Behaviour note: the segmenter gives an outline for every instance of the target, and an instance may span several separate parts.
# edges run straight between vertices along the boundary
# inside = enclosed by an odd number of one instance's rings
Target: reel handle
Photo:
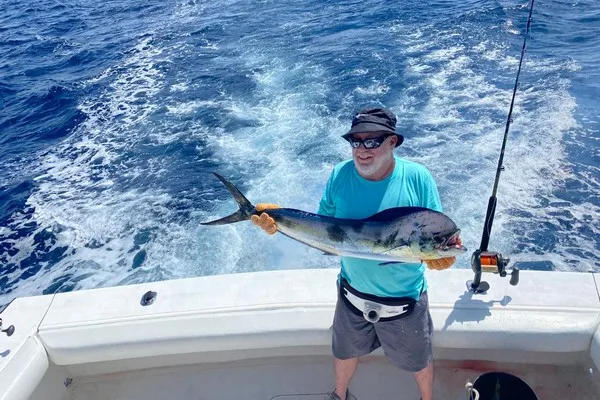
[[[512,269],[511,276],[509,283],[513,286],[515,286],[518,284],[519,280],[519,270],[517,267],[513,267]]]

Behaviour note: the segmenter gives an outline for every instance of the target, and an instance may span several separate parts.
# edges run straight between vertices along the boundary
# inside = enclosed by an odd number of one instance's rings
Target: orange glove
[[[276,204],[268,203],[258,203],[255,207],[258,212],[261,212],[260,216],[255,214],[251,216],[251,222],[258,226],[270,235],[276,234],[277,228],[275,220],[266,213],[261,211],[272,209],[280,208],[280,206]]]
[[[445,258],[429,260],[424,260],[427,265],[428,269],[439,270],[444,270],[449,268],[455,263],[456,259],[456,257],[449,257]]]
[[[456,257],[447,257],[439,259],[431,260],[424,260],[427,265],[428,269],[439,270],[444,270],[449,268],[456,262]],[[453,244],[453,245],[460,246],[462,245],[462,241],[459,236]]]

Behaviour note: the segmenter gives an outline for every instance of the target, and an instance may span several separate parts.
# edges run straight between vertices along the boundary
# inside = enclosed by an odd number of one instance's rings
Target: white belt
[[[361,298],[348,291],[346,288],[343,288],[343,293],[350,303],[359,310],[362,311],[364,317],[368,322],[375,323],[381,318],[386,318],[395,317],[403,314],[408,311],[409,304],[398,306],[390,306],[367,300]]]

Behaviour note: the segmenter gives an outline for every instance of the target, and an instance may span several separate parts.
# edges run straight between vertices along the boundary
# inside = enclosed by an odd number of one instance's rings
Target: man
[[[390,362],[401,369],[413,372],[423,400],[431,400],[433,395],[433,371],[431,337],[433,329],[428,307],[427,285],[423,264],[383,264],[379,261],[342,257],[338,282],[339,292],[334,316],[332,348],[334,357],[335,389],[331,394],[331,400],[353,399],[347,388],[358,367],[358,359],[381,346]],[[336,165],[329,179],[320,204],[318,214],[340,218],[355,219],[365,218],[386,209],[405,206],[424,207],[442,212],[438,191],[432,176],[424,166],[394,156],[394,148],[402,144],[404,136],[396,132],[396,118],[390,110],[383,108],[364,108],[354,116],[351,128],[343,137],[352,146],[352,159]],[[278,229],[273,219],[268,216],[268,209],[279,206],[259,203],[257,210],[267,212],[252,216],[252,221],[271,235]],[[367,319],[369,309],[362,309],[373,303],[395,317]],[[429,268],[439,270],[449,268],[455,261],[455,257],[426,261]]]

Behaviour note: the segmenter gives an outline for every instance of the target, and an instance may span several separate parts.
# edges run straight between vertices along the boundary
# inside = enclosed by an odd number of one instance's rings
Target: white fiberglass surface
[[[165,368],[77,379],[72,382],[70,400],[95,400],[114,399],[143,400],[212,399],[225,400],[232,399],[267,400],[315,400],[326,399],[325,394],[333,388],[332,358],[325,356],[299,357],[247,360],[242,362],[208,365]],[[468,398],[464,387],[467,381],[474,382],[481,374],[491,371],[501,371],[513,374],[528,384],[540,399],[564,399],[595,400],[600,398],[598,371],[585,364],[565,366],[526,364],[505,364],[471,361],[437,361],[436,365],[435,398],[441,400],[464,400]],[[419,394],[411,373],[400,371],[388,363],[382,356],[373,356],[362,359],[355,377],[351,385],[351,392],[360,400],[385,399],[419,399]]]

